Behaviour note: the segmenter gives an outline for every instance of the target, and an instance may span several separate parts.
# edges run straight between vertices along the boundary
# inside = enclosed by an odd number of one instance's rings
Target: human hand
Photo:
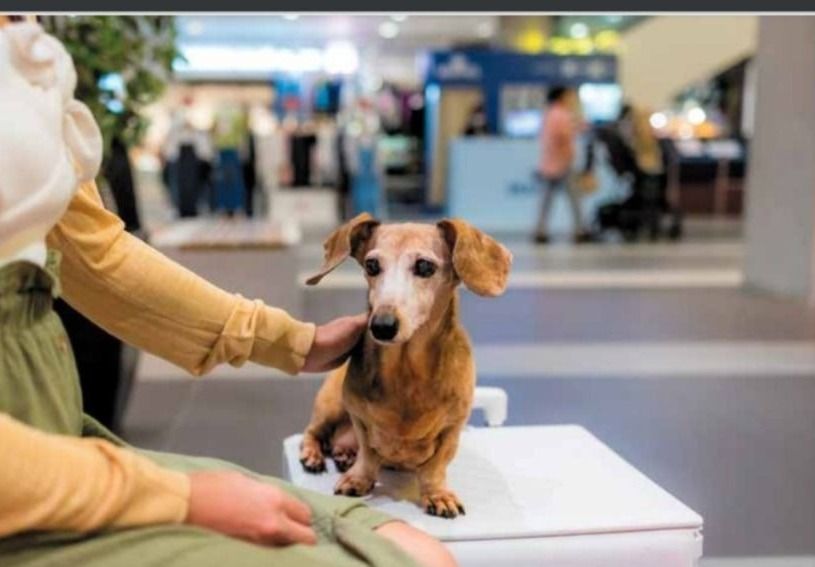
[[[306,358],[303,370],[309,372],[323,372],[340,366],[345,360],[348,354],[367,327],[368,315],[364,313],[358,315],[341,317],[317,327],[313,344]]]
[[[225,471],[207,471],[190,473],[191,489],[190,502],[186,523],[206,528],[233,537],[255,543],[276,546],[299,544],[315,545],[317,538],[311,526],[311,511],[307,505],[274,486],[262,483],[237,472]]]

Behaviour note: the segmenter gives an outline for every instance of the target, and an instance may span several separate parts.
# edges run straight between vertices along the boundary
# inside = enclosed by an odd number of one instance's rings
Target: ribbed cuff
[[[293,318],[286,311],[260,304],[255,339],[250,358],[253,362],[278,368],[289,374],[297,374],[302,368],[314,342],[316,327],[313,323],[306,323]]]

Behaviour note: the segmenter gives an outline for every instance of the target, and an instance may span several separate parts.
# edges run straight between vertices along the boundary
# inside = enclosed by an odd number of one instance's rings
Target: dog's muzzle
[[[391,313],[386,313],[382,314],[374,315],[371,321],[370,328],[372,334],[375,339],[381,341],[390,341],[394,339],[398,333],[399,329],[399,322],[395,315]]]

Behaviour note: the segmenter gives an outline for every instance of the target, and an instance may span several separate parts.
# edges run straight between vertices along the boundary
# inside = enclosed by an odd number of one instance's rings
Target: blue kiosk
[[[451,215],[465,218],[485,229],[496,231],[531,231],[535,222],[540,196],[532,176],[539,158],[538,135],[543,113],[546,91],[553,85],[577,87],[586,120],[597,123],[615,119],[622,103],[622,94],[617,83],[617,60],[613,55],[561,56],[549,54],[531,55],[488,49],[469,49],[429,53],[425,74],[427,206]],[[470,114],[478,105],[485,111],[488,135],[469,137],[462,136]],[[556,208],[553,229],[558,230],[569,223],[567,214]],[[590,213],[595,201],[603,199],[602,190],[586,201],[585,212]],[[601,172],[601,186],[614,186],[614,180],[604,180]]]

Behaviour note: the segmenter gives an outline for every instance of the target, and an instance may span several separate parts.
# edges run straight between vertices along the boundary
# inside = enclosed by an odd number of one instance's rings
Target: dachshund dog
[[[299,460],[308,472],[324,472],[327,453],[343,473],[335,487],[335,494],[362,496],[372,491],[381,466],[416,472],[423,507],[431,515],[452,518],[465,513],[464,506],[446,484],[446,469],[456,453],[460,433],[469,418],[475,383],[475,368],[468,336],[459,323],[457,286],[460,282],[477,295],[493,297],[501,294],[505,289],[513,256],[505,247],[462,220],[442,220],[437,225],[408,223],[383,225],[364,212],[338,229],[324,242],[325,256],[323,268],[306,282],[313,286],[351,255],[363,267],[368,284],[369,327],[345,365],[329,374],[316,398],[311,419],[304,433]]]

